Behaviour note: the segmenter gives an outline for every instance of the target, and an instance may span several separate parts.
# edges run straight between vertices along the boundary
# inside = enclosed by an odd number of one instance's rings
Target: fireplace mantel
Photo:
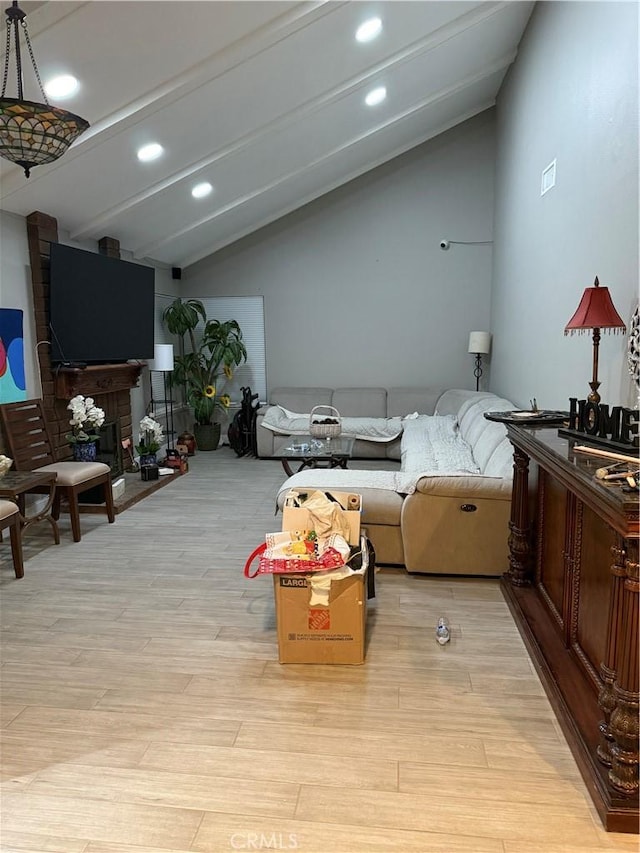
[[[57,399],[70,399],[78,394],[94,396],[114,392],[128,390],[137,386],[142,369],[144,365],[136,363],[93,365],[85,368],[61,367],[54,369],[55,389],[55,395]]]

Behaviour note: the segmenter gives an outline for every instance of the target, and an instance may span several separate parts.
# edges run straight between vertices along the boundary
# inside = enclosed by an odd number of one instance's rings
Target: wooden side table
[[[60,537],[58,525],[52,514],[52,508],[55,491],[56,474],[49,472],[26,472],[10,471],[0,478],[0,497],[11,500],[19,506],[21,534],[32,525],[38,522],[46,520],[51,524],[53,530],[55,544],[60,544]],[[30,492],[44,493],[48,496],[46,504],[39,512],[29,516],[25,515],[25,495]]]

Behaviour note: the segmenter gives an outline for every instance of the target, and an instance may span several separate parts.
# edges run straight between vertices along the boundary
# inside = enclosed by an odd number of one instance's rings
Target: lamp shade
[[[601,287],[597,275],[593,287],[586,288],[576,311],[564,329],[564,335],[575,332],[579,333],[591,329],[611,328],[625,331],[626,327],[622,319],[616,311],[607,287]]]
[[[153,363],[150,367],[151,370],[162,372],[172,372],[174,368],[174,359],[173,344],[154,344],[154,358]]]
[[[474,331],[469,334],[468,353],[487,354],[490,352],[491,344],[491,333],[482,331]]]

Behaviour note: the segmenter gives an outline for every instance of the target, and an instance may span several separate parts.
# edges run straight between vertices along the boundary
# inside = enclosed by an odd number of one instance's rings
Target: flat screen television
[[[154,358],[155,272],[153,268],[53,242],[50,247],[50,322],[51,358],[53,363],[76,363],[97,364],[123,362],[130,360]]]

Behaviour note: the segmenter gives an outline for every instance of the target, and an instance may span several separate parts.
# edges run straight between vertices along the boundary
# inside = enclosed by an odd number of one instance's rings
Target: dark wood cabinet
[[[514,448],[514,479],[510,536],[510,568],[502,580],[503,590],[606,829],[638,833],[638,733],[639,729],[638,614],[640,586],[638,560],[638,495],[595,478],[594,472],[604,461],[573,452],[574,440],[559,436],[556,429],[539,429],[508,425],[509,436]]]

